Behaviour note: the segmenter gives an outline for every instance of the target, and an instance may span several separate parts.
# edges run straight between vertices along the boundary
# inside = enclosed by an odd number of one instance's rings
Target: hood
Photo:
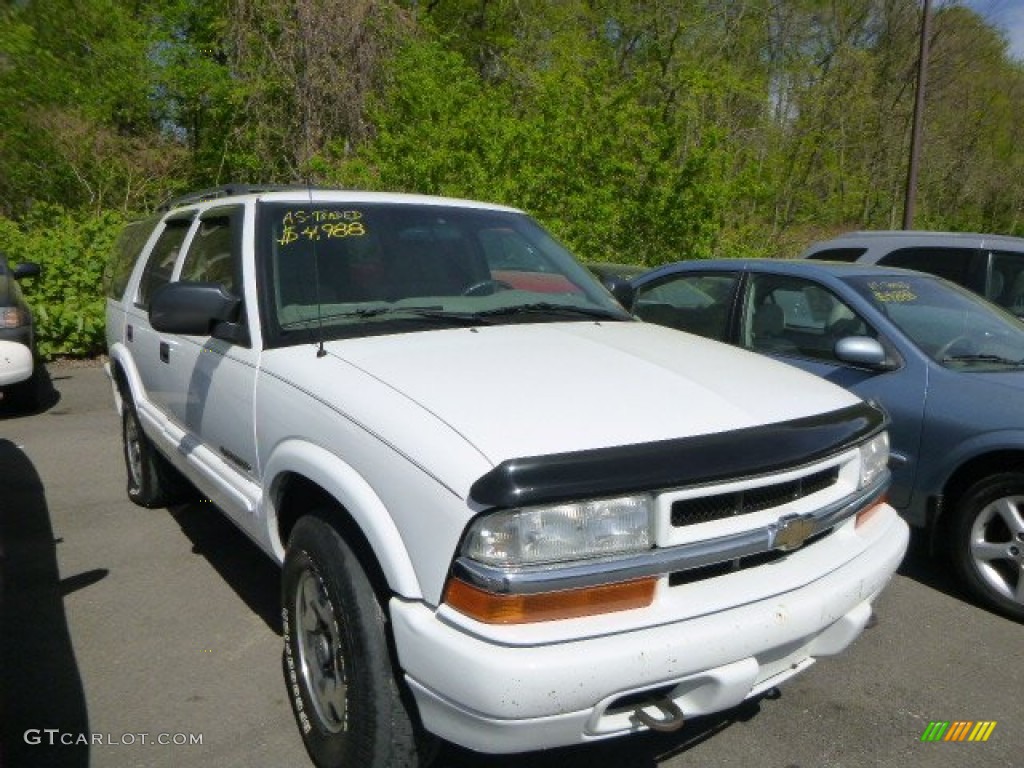
[[[637,322],[578,322],[493,326],[374,337],[328,343],[328,352],[416,404],[455,431],[493,465],[514,458],[642,443],[752,427],[834,411],[859,401],[850,393],[796,368],[720,343],[654,325]]]

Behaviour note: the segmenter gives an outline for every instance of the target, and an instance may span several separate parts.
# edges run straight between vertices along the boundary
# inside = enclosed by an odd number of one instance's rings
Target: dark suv
[[[957,233],[922,231],[862,231],[845,234],[833,239],[816,243],[801,254],[801,258],[886,265],[911,269],[937,275],[970,289],[1018,316],[1024,316],[1024,238],[987,234]]]
[[[9,266],[4,254],[0,253],[0,391],[6,404],[11,404],[20,409],[35,409],[39,403],[33,317],[17,282],[21,278],[37,276],[40,271],[38,264],[24,262],[13,268]]]

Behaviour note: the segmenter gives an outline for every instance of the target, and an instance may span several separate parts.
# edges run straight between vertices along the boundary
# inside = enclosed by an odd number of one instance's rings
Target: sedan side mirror
[[[602,283],[606,288],[621,305],[626,311],[632,311],[632,306],[634,302],[636,291],[629,281],[623,279],[618,277],[611,276],[603,279]]]
[[[836,356],[840,361],[853,365],[883,370],[889,370],[893,367],[882,344],[876,339],[865,336],[848,336],[836,342],[834,350]]]
[[[212,336],[233,342],[244,343],[245,328],[236,324],[240,313],[241,299],[231,294],[220,283],[179,281],[166,284],[154,292],[149,308],[151,325],[157,332],[198,336]]]
[[[40,267],[37,263],[31,262],[22,262],[12,270],[13,275],[15,279],[19,279],[27,277],[37,277],[40,273]]]

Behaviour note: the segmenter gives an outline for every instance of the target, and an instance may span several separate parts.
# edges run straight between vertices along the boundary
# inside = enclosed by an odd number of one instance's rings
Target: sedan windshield
[[[848,277],[843,279],[885,315],[917,346],[936,362],[950,368],[975,371],[1014,368],[1024,366],[1024,324],[1012,315],[979,297],[946,281],[928,276],[902,275]]]
[[[263,203],[259,214],[260,244],[265,302],[270,309],[269,326],[277,344],[305,342],[313,331],[328,339],[480,324],[631,319],[594,277],[534,221],[524,214],[466,207],[372,203],[317,203],[309,204]]]

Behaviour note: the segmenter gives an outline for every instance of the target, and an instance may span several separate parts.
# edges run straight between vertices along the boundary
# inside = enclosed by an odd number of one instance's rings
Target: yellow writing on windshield
[[[875,299],[882,303],[903,303],[912,302],[917,300],[917,296],[912,290],[910,284],[905,282],[895,282],[870,282],[869,286]]]
[[[367,234],[366,225],[361,221],[362,213],[355,210],[317,210],[293,209],[283,214],[279,228],[280,235],[275,240],[279,246],[287,246],[300,241],[318,241],[322,239],[332,239],[352,237],[361,237]]]

